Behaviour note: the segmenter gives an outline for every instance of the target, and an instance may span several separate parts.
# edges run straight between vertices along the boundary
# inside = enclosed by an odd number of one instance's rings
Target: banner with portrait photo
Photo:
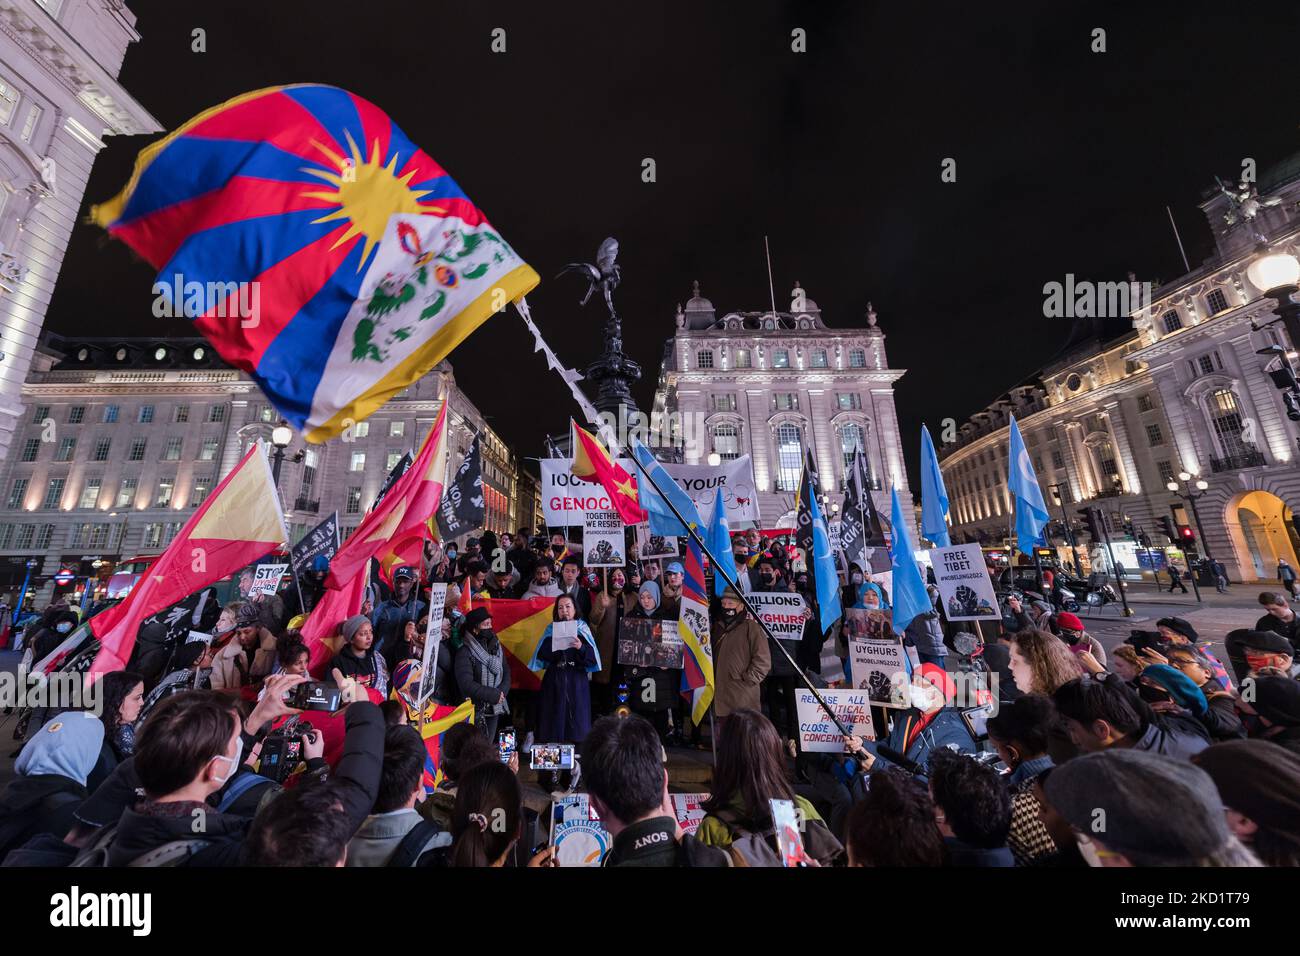
[[[678,539],[674,536],[655,535],[651,533],[648,523],[641,523],[635,526],[637,550],[637,556],[639,560],[648,560],[675,557],[679,556]]]
[[[849,651],[850,675],[853,689],[867,691],[873,705],[894,708],[909,707],[909,697],[906,691],[912,669],[912,665],[901,636],[894,634],[890,612],[850,608],[845,612],[844,625],[845,640]]]
[[[1000,620],[1000,610],[981,547],[975,543],[932,549],[929,554],[945,617],[948,621]]]
[[[625,617],[619,623],[616,661],[619,665],[681,669],[683,664],[684,647],[678,631],[678,621]]]

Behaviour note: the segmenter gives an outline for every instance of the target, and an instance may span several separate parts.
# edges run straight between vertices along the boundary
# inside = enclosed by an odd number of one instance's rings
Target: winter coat
[[[637,713],[654,713],[670,709],[674,706],[679,698],[681,675],[681,670],[650,666],[625,666],[621,670],[629,688],[629,706]],[[644,618],[659,620],[669,619],[662,613],[662,605],[654,612],[647,614],[638,603],[625,617],[633,619]],[[649,683],[653,683],[653,691],[649,693]]]
[[[542,680],[538,705],[537,741],[549,743],[580,743],[591,728],[591,698],[589,673],[598,667],[595,639],[585,622],[578,621],[580,646],[576,649],[567,648],[558,652],[552,649],[551,637],[553,625],[548,625],[535,656],[536,663],[544,664],[546,669]]]
[[[619,622],[637,606],[636,594],[624,592],[613,597],[608,605],[603,608],[593,601],[593,608],[588,621],[594,633],[601,660],[601,671],[592,675],[592,681],[601,684],[608,684],[611,680],[617,654],[616,647]]]
[[[212,690],[234,690],[272,673],[276,660],[276,639],[270,631],[263,628],[259,630],[258,642],[251,667],[247,667],[247,658],[244,649],[236,637],[232,637],[218,653],[214,660],[210,678],[210,685]],[[248,668],[245,675],[240,668]]]
[[[75,780],[54,773],[14,777],[0,795],[0,859],[38,834],[49,834],[61,839],[76,823],[73,813],[87,795],[87,789]]]
[[[417,591],[413,589],[405,604],[399,604],[393,600],[384,601],[375,607],[370,616],[374,637],[373,648],[383,656],[391,671],[397,660],[398,648],[401,644],[406,622],[411,621],[418,625],[419,620],[428,611],[428,605],[418,597]]]
[[[496,644],[502,656],[501,678],[499,684],[492,686],[487,684],[486,668],[478,663],[466,643],[458,649],[455,659],[455,672],[459,692],[474,702],[476,710],[476,721],[492,716],[491,707],[499,702],[500,696],[508,693],[511,687],[511,674],[509,662],[498,640]],[[462,635],[465,642],[478,639],[473,635]]]
[[[723,718],[740,709],[761,710],[760,685],[771,669],[772,663],[766,636],[761,626],[743,611],[731,618],[720,618],[713,623],[712,632],[715,684],[714,706],[717,717]]]

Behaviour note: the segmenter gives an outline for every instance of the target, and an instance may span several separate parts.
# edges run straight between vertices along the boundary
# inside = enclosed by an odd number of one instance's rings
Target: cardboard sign
[[[678,621],[625,617],[619,624],[618,642],[616,662],[621,665],[678,669],[683,667],[684,648],[678,632]]]
[[[249,590],[249,597],[275,594],[282,578],[289,565],[285,564],[266,564],[257,566],[253,582]]]
[[[556,847],[556,860],[561,867],[598,867],[612,845],[612,838],[599,819],[586,793],[575,793],[564,796],[552,802],[550,843]]]
[[[588,512],[584,517],[583,532],[583,563],[586,568],[607,568],[622,567],[626,564],[624,527],[621,516],[616,510]]]
[[[929,554],[945,617],[950,621],[995,620],[1000,619],[1000,610],[980,545],[976,544],[966,544],[943,548],[932,549]]]
[[[706,814],[701,804],[710,797],[710,793],[692,793],[688,794],[670,794],[675,816],[678,824],[685,833],[694,835]]]
[[[883,639],[848,639],[851,678],[853,688],[867,693],[873,705],[891,708],[905,708],[911,705],[908,689],[912,667],[901,638],[891,636]]]
[[[421,710],[435,690],[437,655],[442,636],[442,623],[448,587],[446,583],[430,585],[430,599],[428,613],[428,627],[426,634],[422,663],[421,680],[418,697]]]
[[[674,536],[667,536],[655,535],[650,532],[648,524],[643,523],[636,526],[639,559],[644,560],[678,556],[678,539]]]
[[[807,753],[845,753],[845,748],[842,734],[825,712],[811,691],[797,690],[796,701],[800,735],[800,751]],[[819,692],[823,700],[829,705],[839,721],[852,735],[875,740],[870,711],[871,702],[866,693],[855,690],[824,690]]]
[[[778,639],[798,641],[802,639],[804,626],[810,612],[803,596],[795,592],[771,592],[753,591],[746,595],[755,607],[760,618]]]

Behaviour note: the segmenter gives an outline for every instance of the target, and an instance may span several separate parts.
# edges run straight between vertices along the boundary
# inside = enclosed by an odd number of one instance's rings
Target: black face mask
[[[723,615],[728,618],[733,618],[739,613],[738,609],[732,608],[723,608],[722,611]]]
[[[1148,703],[1156,703],[1168,701],[1172,699],[1169,693],[1161,687],[1155,687],[1145,683],[1139,683],[1138,688],[1138,692],[1141,699]]]

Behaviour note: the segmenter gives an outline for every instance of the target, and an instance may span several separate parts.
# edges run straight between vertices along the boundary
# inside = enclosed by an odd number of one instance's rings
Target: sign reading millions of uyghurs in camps
[[[616,511],[594,511],[586,514],[583,524],[583,563],[586,568],[606,568],[623,567],[626,562],[624,526],[620,514]]]
[[[339,534],[337,510],[331,516],[306,533],[293,548],[291,552],[291,562],[296,574],[302,574],[311,570],[312,564],[317,556],[324,555],[328,561],[332,559],[339,546]]]
[[[1000,615],[995,593],[980,546],[974,543],[930,550],[930,558],[946,618],[951,621],[998,619]]]
[[[844,742],[842,733],[820,705],[812,691],[797,690],[796,700],[800,737],[800,751],[807,753],[844,753]],[[866,739],[875,739],[870,710],[871,702],[865,693],[855,690],[822,690],[820,695],[849,733]]]
[[[721,485],[728,524],[733,531],[760,520],[750,456],[745,455],[717,466],[664,463],[663,468],[692,498],[702,519],[707,522],[711,519],[716,488]],[[609,509],[612,505],[601,484],[584,481],[571,473],[569,459],[541,459],[542,502],[544,521],[548,527],[581,527],[584,523],[583,515],[588,511]],[[617,462],[640,483],[646,479],[632,459],[621,458]]]
[[[755,606],[759,616],[776,638],[784,640],[798,640],[802,638],[805,622],[808,616],[808,607],[802,595],[794,592],[761,592],[757,591],[748,593],[749,601]]]

